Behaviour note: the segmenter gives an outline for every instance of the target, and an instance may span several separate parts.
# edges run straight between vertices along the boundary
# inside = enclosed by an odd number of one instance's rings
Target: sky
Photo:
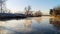
[[[7,0],[6,3],[7,8],[11,10],[13,11],[11,12],[23,11],[26,6],[30,5],[33,11],[36,10],[34,11],[38,10],[41,10],[41,12],[45,13],[45,14],[49,12],[49,9],[54,8],[56,6],[60,5],[60,0]]]

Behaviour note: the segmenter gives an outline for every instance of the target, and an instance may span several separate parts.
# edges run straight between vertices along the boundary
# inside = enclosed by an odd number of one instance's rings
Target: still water
[[[42,16],[44,17],[35,17],[23,19],[17,19],[19,20],[14,19],[12,20],[0,21],[0,34],[60,34],[60,20],[59,19],[47,16]]]

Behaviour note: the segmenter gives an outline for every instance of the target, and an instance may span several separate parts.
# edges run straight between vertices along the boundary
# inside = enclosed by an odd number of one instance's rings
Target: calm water
[[[43,17],[36,17],[23,19],[15,20],[16,19],[12,20],[0,21],[0,34],[60,34],[60,20],[59,19],[45,16]]]

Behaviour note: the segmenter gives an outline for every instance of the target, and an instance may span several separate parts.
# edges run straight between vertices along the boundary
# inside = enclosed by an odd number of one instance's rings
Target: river
[[[10,20],[0,21],[0,34],[60,34],[60,20],[57,19],[52,17],[47,16],[43,16],[41,17],[31,17],[24,19],[17,19],[19,20],[15,19]]]

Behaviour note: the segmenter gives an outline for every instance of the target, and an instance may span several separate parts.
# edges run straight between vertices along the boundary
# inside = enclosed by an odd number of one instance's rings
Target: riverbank
[[[6,13],[0,13],[0,19],[10,18],[8,19],[15,18],[22,18],[33,17],[40,17],[42,16],[38,16],[28,15],[28,16],[24,14],[18,14]]]

